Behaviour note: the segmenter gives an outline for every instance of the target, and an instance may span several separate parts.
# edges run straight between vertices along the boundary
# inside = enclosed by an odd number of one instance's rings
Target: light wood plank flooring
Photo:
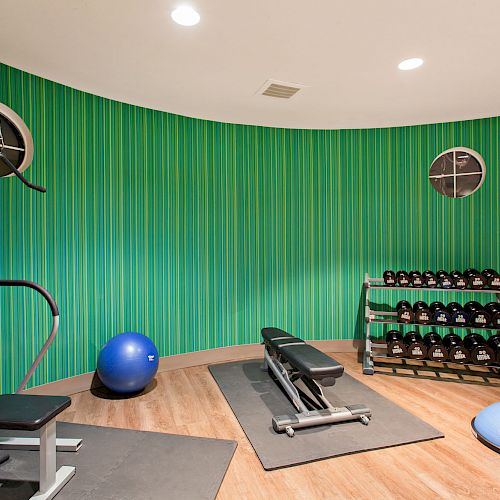
[[[73,396],[73,404],[62,416],[61,420],[73,422],[188,435],[232,439],[238,441],[238,446],[218,495],[219,500],[254,498],[258,499],[395,498],[477,498],[500,499],[500,455],[483,446],[471,435],[470,420],[484,407],[500,399],[500,387],[391,376],[382,374],[363,376],[355,353],[336,353],[331,355],[345,366],[347,372],[373,389],[444,432],[446,437],[442,439],[335,458],[269,472],[264,470],[231,410],[205,366],[182,369],[158,374],[156,387],[146,394],[130,399],[112,400],[99,398],[87,391]]]

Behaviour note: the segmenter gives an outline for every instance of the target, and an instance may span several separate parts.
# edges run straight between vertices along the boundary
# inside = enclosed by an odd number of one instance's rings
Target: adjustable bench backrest
[[[327,386],[335,384],[335,379],[343,375],[344,367],[329,356],[310,345],[305,343],[302,339],[293,336],[282,330],[275,328],[262,328],[261,333],[266,345],[272,351],[277,352],[283,356],[292,367],[304,376],[318,381],[323,385]]]

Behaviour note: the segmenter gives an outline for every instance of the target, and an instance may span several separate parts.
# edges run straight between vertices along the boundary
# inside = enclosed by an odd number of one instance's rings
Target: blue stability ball
[[[477,438],[492,449],[500,453],[500,401],[485,408],[476,416],[472,422],[473,431]]]
[[[139,391],[149,384],[156,374],[158,367],[158,352],[153,342],[147,337],[139,333],[125,332],[114,337],[106,343],[100,352],[97,364],[97,372],[100,379],[105,386],[113,391],[121,393],[130,393]]]

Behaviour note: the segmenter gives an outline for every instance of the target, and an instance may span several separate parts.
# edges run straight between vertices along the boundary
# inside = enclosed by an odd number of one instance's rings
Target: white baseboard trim
[[[246,344],[235,346],[225,347],[170,356],[160,357],[158,372],[169,371],[196,366],[263,357],[263,346],[259,344]],[[23,392],[27,394],[54,395],[69,395],[89,390],[95,382],[95,371],[83,374],[31,388]],[[338,352],[357,352],[363,343],[358,340],[325,340],[323,341],[309,341],[307,342],[322,351],[331,353]]]

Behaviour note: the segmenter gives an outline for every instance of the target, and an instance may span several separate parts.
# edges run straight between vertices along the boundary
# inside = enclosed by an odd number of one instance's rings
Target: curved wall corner
[[[48,188],[46,196],[28,191],[15,179],[0,179],[0,208],[5,216],[0,223],[0,276],[35,280],[52,292],[62,312],[59,337],[33,379],[34,386],[95,370],[98,349],[113,335],[130,329],[151,336],[163,356],[259,342],[261,326],[275,325],[308,339],[325,340],[362,338],[362,274],[380,275],[386,267],[410,269],[484,267],[499,265],[499,233],[497,229],[499,170],[499,118],[401,128],[327,131],[277,129],[203,121],[127,105],[85,93],[0,65],[0,101],[14,109],[27,122],[35,141],[35,158],[26,175]],[[14,291],[0,290],[1,393],[13,390],[39,349],[51,319],[37,299]],[[427,179],[429,166],[438,153],[456,145],[477,150],[484,158],[489,172],[481,189],[467,199],[453,200],[438,195]],[[374,301],[391,305],[402,297],[382,292]]]

